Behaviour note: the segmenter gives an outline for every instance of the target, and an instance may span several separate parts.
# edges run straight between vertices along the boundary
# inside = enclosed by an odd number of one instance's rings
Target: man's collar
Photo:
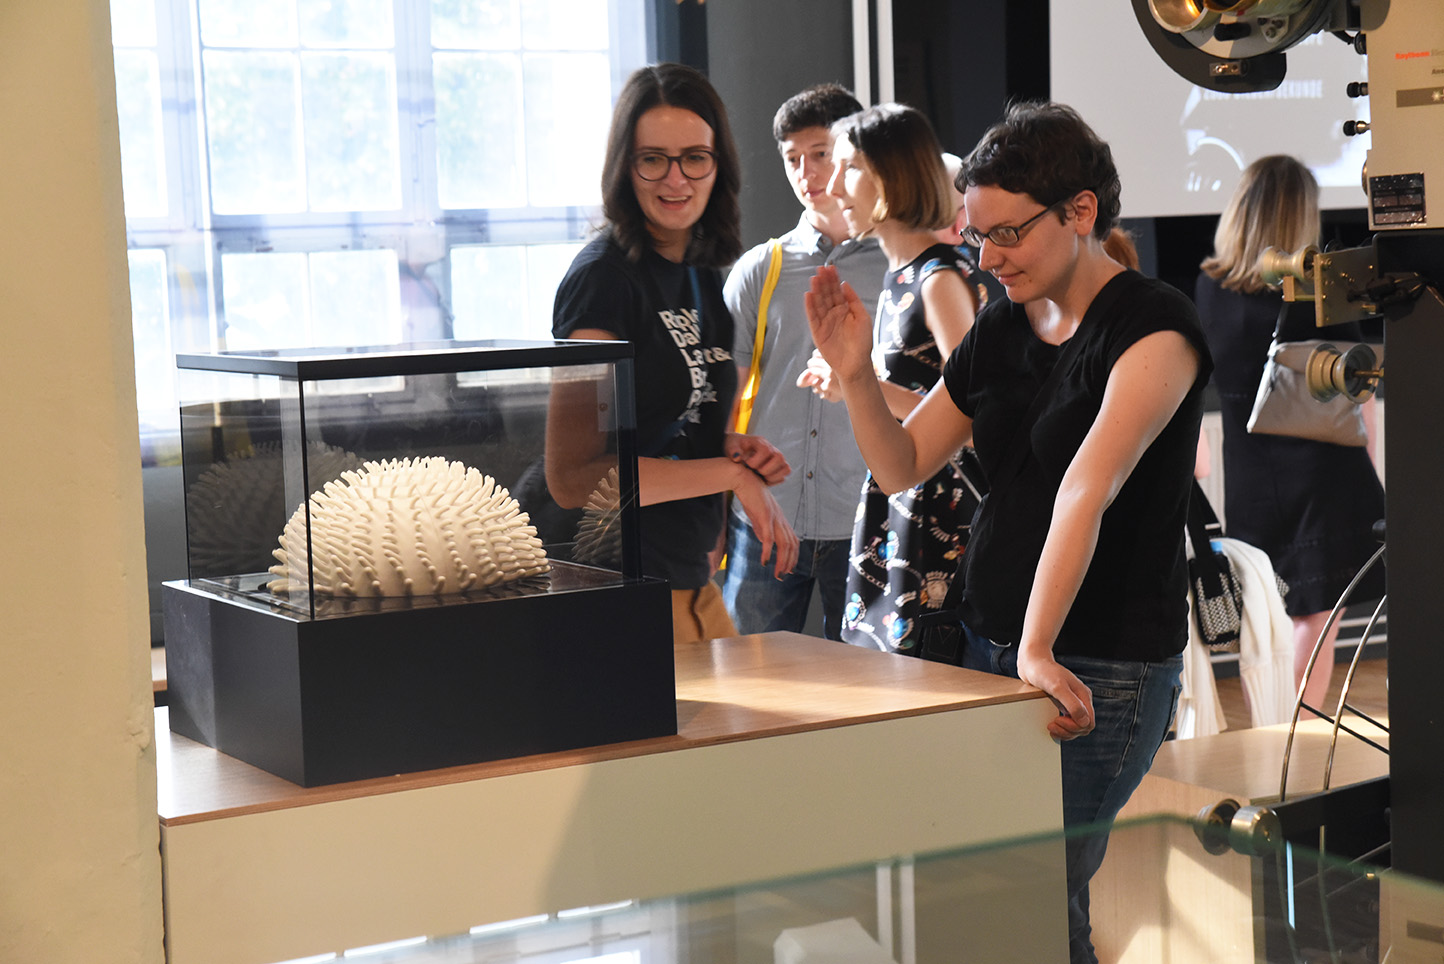
[[[799,241],[824,254],[831,252],[834,248],[863,247],[877,245],[876,238],[853,239],[849,237],[836,244],[813,225],[805,212],[800,216],[798,226],[794,232]]]

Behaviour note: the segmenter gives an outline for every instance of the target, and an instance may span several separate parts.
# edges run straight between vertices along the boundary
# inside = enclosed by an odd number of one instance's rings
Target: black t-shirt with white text
[[[732,319],[723,299],[720,272],[670,261],[649,249],[638,262],[631,262],[607,234],[600,235],[578,253],[558,289],[554,305],[553,335],[562,339],[581,329],[601,329],[633,344],[638,455],[680,459],[720,457],[738,375],[730,353],[733,337]],[[711,579],[708,553],[715,546],[724,521],[724,500],[720,494],[643,506],[640,513],[644,574],[668,579],[673,589],[696,589]]]

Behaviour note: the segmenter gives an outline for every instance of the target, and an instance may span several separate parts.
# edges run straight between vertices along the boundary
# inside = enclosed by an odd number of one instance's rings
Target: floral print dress
[[[854,526],[842,636],[851,645],[915,655],[920,632],[917,617],[924,612],[940,608],[964,550],[968,526],[981,496],[954,458],[930,479],[893,496],[884,493],[869,476],[864,484]],[[877,308],[878,354],[888,380],[924,396],[941,375],[943,359],[926,322],[921,290],[924,280],[936,271],[957,271],[973,289],[974,269],[960,252],[940,243],[929,248],[907,265],[890,271]]]

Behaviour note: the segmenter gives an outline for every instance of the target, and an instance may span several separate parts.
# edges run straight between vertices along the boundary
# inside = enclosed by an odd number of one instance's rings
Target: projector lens
[[[1166,30],[1175,33],[1184,33],[1199,27],[1203,21],[1216,16],[1195,0],[1149,0],[1150,11],[1158,24]]]
[[[1241,17],[1246,16],[1259,19],[1280,18],[1295,14],[1319,0],[1202,0],[1202,4],[1207,10]]]

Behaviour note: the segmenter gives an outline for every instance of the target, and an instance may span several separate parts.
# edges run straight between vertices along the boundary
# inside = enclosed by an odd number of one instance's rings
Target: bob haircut
[[[956,214],[939,143],[926,116],[911,107],[894,103],[885,103],[868,108],[837,121],[831,129],[835,137],[845,137],[862,156],[868,169],[877,178],[879,198],[872,215],[873,222],[894,220],[910,228],[933,231],[954,223]]]
[[[780,143],[805,129],[813,127],[830,128],[836,121],[862,110],[862,106],[850,91],[836,83],[825,83],[808,88],[789,98],[778,109],[774,117],[772,131],[775,140]]]
[[[740,164],[723,102],[705,76],[693,68],[670,62],[639,68],[627,79],[615,106],[606,149],[602,179],[603,213],[615,239],[632,261],[638,261],[653,242],[632,184],[632,162],[636,127],[641,116],[657,106],[671,106],[691,111],[703,119],[714,132],[715,178],[708,204],[693,231],[693,238],[686,255],[689,264],[716,269],[732,263],[742,251],[739,208]]]
[[[1213,253],[1200,264],[1201,269],[1227,289],[1247,293],[1257,293],[1266,287],[1259,273],[1258,260],[1264,249],[1271,246],[1290,253],[1316,241],[1319,236],[1318,185],[1312,173],[1298,159],[1285,155],[1270,155],[1256,160],[1243,171],[1239,184],[1221,216],[1215,232]]]
[[[955,184],[961,192],[972,186],[994,186],[1013,194],[1026,194],[1043,205],[1057,205],[1085,190],[1093,191],[1099,203],[1092,235],[1102,242],[1117,223],[1120,210],[1121,183],[1109,148],[1071,107],[1053,102],[1015,102],[1008,106],[1003,120],[992,126],[965,160]]]

